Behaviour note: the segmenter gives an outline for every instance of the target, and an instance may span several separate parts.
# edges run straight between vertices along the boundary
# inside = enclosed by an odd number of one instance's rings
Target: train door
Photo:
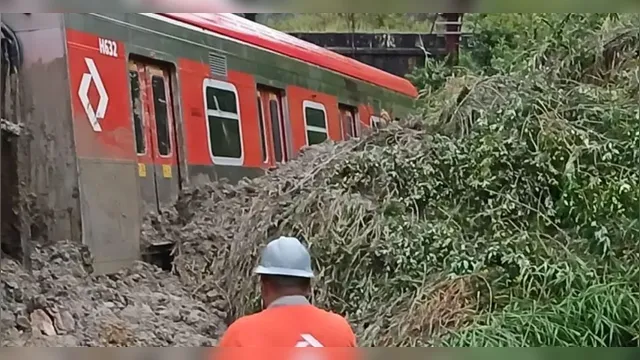
[[[263,87],[259,87],[257,94],[261,135],[263,154],[263,162],[270,166],[274,166],[279,163],[283,163],[289,160],[288,143],[286,127],[287,123],[284,117],[282,94],[279,90]]]
[[[339,107],[342,136],[343,140],[347,140],[351,138],[359,136],[358,119],[358,114],[356,108],[346,105],[340,104]]]
[[[145,210],[152,210],[159,211],[162,206],[171,204],[176,200],[180,189],[180,182],[178,166],[177,146],[172,98],[170,70],[158,66],[136,61],[130,61],[129,69],[135,145],[138,161],[138,171],[141,194]]]

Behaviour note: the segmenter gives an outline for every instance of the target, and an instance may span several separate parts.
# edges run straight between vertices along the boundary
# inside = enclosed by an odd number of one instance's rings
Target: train
[[[4,13],[1,21],[16,37],[20,46],[21,103],[18,111],[28,134],[28,140],[22,140],[23,154],[16,167],[23,167],[21,183],[31,193],[46,229],[39,231],[51,239],[69,239],[87,244],[92,253],[95,273],[110,273],[140,258],[140,231],[143,217],[173,203],[183,188],[224,178],[233,181],[254,176],[296,157],[302,148],[329,140],[339,141],[359,136],[364,128],[378,125],[383,112],[396,119],[409,113],[418,93],[411,82],[231,13],[136,13],[114,14],[90,13]]]

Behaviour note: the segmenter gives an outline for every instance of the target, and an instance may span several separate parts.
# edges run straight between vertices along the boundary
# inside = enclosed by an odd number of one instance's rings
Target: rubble
[[[225,303],[216,293],[209,294],[212,302],[208,304],[195,300],[181,285],[177,278],[169,273],[146,263],[139,262],[132,268],[110,276],[94,276],[90,274],[86,248],[69,242],[62,242],[52,246],[37,246],[32,253],[33,270],[32,274],[27,273],[20,264],[6,256],[2,256],[2,272],[3,298],[0,323],[2,346],[137,346],[141,347],[168,346],[192,347],[201,346],[213,346],[226,327],[223,320],[226,316]]]
[[[13,123],[3,118],[1,119],[0,120],[0,130],[5,131],[9,134],[14,135],[12,136],[17,136],[21,135],[24,129],[24,125],[20,124]]]

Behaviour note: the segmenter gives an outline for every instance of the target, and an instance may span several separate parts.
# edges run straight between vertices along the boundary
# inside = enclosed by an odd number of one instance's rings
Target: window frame
[[[237,89],[235,85],[231,83],[219,80],[208,78],[203,79],[202,93],[203,95],[204,115],[205,113],[204,119],[206,124],[207,134],[206,133],[210,159],[214,165],[241,166],[244,164],[244,145],[243,132],[241,116],[241,110],[239,102],[239,97]],[[231,120],[237,120],[238,122],[240,145],[240,157],[236,158],[215,156],[213,152],[212,140],[210,134],[210,129],[209,116],[213,116],[220,117]],[[234,93],[236,104],[237,113],[238,114],[219,110],[212,110],[208,108],[207,95],[207,88],[213,88]]]
[[[310,146],[309,142],[308,131],[323,133],[327,136],[325,141],[330,139],[329,134],[329,125],[327,112],[325,106],[321,103],[316,102],[308,100],[304,100],[302,105],[303,109],[303,115],[305,130],[305,136],[306,146]],[[322,111],[324,116],[325,129],[319,127],[313,126],[308,125],[306,110],[308,108],[314,109]]]
[[[169,84],[170,79],[166,78],[163,70],[162,76],[149,72],[149,87],[151,90],[151,102],[149,105],[153,107],[154,130],[151,135],[155,137],[155,149],[158,157],[167,159],[174,157],[174,145],[172,137],[173,131],[173,115],[172,113],[173,109],[170,105],[172,100]],[[153,78],[156,77],[162,79],[165,99],[165,108],[167,125],[168,141],[169,153],[165,155],[162,154],[160,150],[158,130],[159,129],[158,124],[156,108],[156,94],[153,85]]]
[[[356,134],[355,138],[360,138],[362,134],[362,128],[360,115],[360,111],[356,108],[356,110],[354,114],[355,118],[354,119],[355,124]]]
[[[360,123],[359,110],[355,107],[340,103],[338,107],[338,110],[340,118],[340,125],[341,135],[343,141],[349,139],[344,139],[345,130],[344,115],[343,110],[347,113],[351,119],[350,127],[353,133],[350,139],[359,138],[361,133]]]
[[[282,164],[289,162],[295,157],[295,153],[292,147],[294,137],[293,133],[291,120],[290,115],[290,111],[287,93],[284,89],[281,91],[279,104],[280,104],[282,114],[281,129],[282,136],[284,137],[283,142],[283,159]]]
[[[261,151],[264,146],[264,160],[261,162],[264,164],[269,164],[271,159],[270,158],[270,149],[267,137],[267,123],[265,117],[263,100],[260,92],[258,90],[257,95],[258,118],[259,124],[258,130],[261,131],[261,141],[264,143],[261,146]]]
[[[129,65],[129,92],[132,121],[134,137],[134,147],[137,157],[146,156],[148,153],[149,146],[147,136],[148,128],[146,122],[147,121],[144,109],[143,96],[143,84],[141,80],[138,64],[134,62],[130,62]],[[144,152],[141,153],[137,151],[137,142],[138,138],[136,132],[136,122],[135,117],[136,113],[135,104],[136,100],[140,102],[140,112],[141,138],[144,148]],[[133,87],[131,83],[131,73],[135,73],[138,85],[138,95],[137,100],[133,98]]]
[[[283,129],[284,124],[284,120],[282,114],[282,107],[279,98],[276,94],[272,94],[269,96],[269,100],[267,104],[269,112],[270,119],[271,133],[271,138],[273,142],[274,160],[275,164],[286,162],[286,149],[285,151],[286,143],[286,136]],[[272,104],[275,104],[276,120],[274,121]],[[274,125],[275,123],[277,126],[277,130],[278,141],[276,141],[275,134],[276,133]],[[277,147],[279,147],[280,153],[280,160],[277,159]],[[271,98],[271,95],[275,95],[275,98]]]
[[[347,140],[357,137],[357,135],[355,119],[351,111],[347,111],[347,112],[348,113],[344,114],[347,119],[342,119],[344,120],[342,121],[347,120],[347,124],[346,125],[348,129],[347,134],[349,137]],[[350,132],[351,134],[348,133]]]
[[[377,129],[379,129],[379,125],[382,121],[382,118],[379,116],[375,115],[371,115],[370,118],[370,127]]]

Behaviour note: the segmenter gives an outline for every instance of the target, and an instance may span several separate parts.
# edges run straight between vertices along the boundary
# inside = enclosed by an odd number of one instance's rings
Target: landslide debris
[[[493,74],[470,72],[449,77],[420,104],[423,115],[341,144],[328,143],[308,149],[299,158],[266,175],[234,185],[217,183],[183,192],[173,210],[149,223],[148,235],[177,240],[174,269],[183,283],[203,302],[211,291],[224,291],[231,320],[259,309],[257,278],[251,274],[262,246],[278,235],[298,236],[310,245],[318,275],[314,296],[314,303],[347,316],[356,329],[361,346],[637,346],[640,338],[640,206],[640,124],[638,110],[638,29],[608,15],[588,14],[556,19],[555,26],[571,25],[572,38],[554,31],[540,48],[517,54],[513,63],[526,65]]]
[[[224,319],[225,315],[220,298],[212,297],[205,303],[194,300],[183,288],[176,277],[148,264],[140,262],[130,269],[108,276],[91,276],[91,256],[84,246],[67,242],[63,242],[50,246],[39,246],[32,250],[33,274],[26,273],[20,264],[3,255],[1,279],[4,293],[1,308],[0,326],[2,346],[29,346],[46,347],[97,346],[129,347],[178,346],[190,347],[215,345],[220,333],[225,330]]]

